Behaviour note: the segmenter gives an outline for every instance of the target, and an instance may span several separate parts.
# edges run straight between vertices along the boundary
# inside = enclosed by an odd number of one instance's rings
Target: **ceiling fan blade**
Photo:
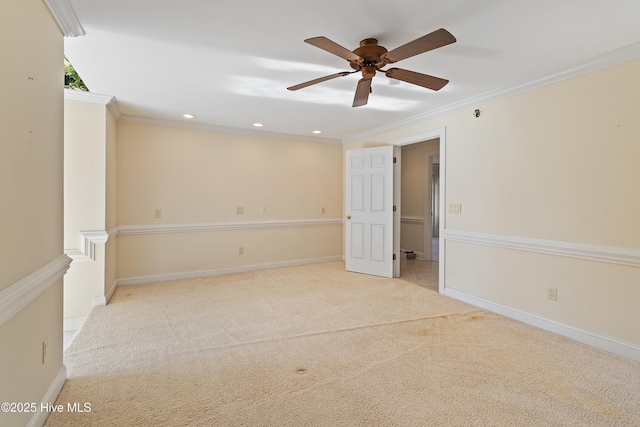
[[[371,91],[371,86],[372,80],[363,78],[359,80],[356,90],[352,107],[362,106],[367,104],[369,95]]]
[[[447,45],[456,42],[456,38],[446,30],[441,28],[435,31],[410,42],[405,44],[386,53],[381,56],[382,61],[386,63],[394,63],[407,58]]]
[[[342,58],[350,62],[362,63],[364,59],[345,48],[325,37],[320,36],[318,37],[310,38],[303,41],[319,48],[329,52]]]
[[[428,75],[412,71],[396,68],[392,68],[386,71],[386,75],[387,77],[403,81],[409,83],[427,88],[432,90],[437,91],[444,87],[449,82],[448,80]]]
[[[339,77],[345,76],[353,73],[345,71],[315,79],[313,80],[296,85],[286,88],[289,90],[294,91],[319,83]]]

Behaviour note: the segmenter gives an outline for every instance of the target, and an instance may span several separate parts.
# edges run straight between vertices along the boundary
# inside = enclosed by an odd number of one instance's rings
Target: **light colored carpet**
[[[561,426],[640,426],[640,364],[453,300],[403,279],[386,279],[345,272],[341,262],[216,277],[118,288],[109,305],[94,309],[66,352],[65,359],[69,377],[56,403],[65,405],[69,402],[91,403],[90,413],[56,413],[49,415],[46,426],[465,426]]]

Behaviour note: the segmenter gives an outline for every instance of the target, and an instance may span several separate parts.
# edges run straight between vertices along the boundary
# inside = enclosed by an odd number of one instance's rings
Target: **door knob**
[[[351,215],[347,215],[346,218],[347,220],[351,219]]]

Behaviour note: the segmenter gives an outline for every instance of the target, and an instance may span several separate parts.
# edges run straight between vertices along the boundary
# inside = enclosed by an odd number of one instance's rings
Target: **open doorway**
[[[445,290],[445,245],[443,239],[444,234],[445,178],[446,131],[444,127],[431,131],[407,137],[393,143],[399,148],[400,166],[396,181],[396,191],[399,196],[397,202],[400,213],[396,229],[400,242],[401,272],[404,266],[411,266],[406,256],[415,257],[416,265],[428,265],[427,271],[415,271],[418,275],[429,276],[429,280],[438,284],[433,289],[443,294]]]
[[[401,151],[402,160],[401,169],[401,212],[400,247],[403,254],[415,255],[416,259],[427,261],[437,260],[438,250],[433,251],[433,240],[438,238],[439,214],[436,210],[439,206],[439,140],[435,139],[402,146]],[[433,178],[438,173],[438,179]]]

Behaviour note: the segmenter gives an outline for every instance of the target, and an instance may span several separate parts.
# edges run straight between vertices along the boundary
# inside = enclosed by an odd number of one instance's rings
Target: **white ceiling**
[[[321,138],[345,140],[456,105],[526,83],[559,74],[620,50],[640,53],[640,0],[393,0],[325,0],[320,2],[303,0],[226,0],[70,0],[87,36],[65,39],[65,53],[92,92],[114,96],[126,120],[139,118],[185,122],[180,113],[190,112],[197,116],[190,121],[201,126],[254,130],[253,122],[264,123],[263,131],[311,137],[314,129],[322,130]],[[351,68],[345,60],[302,41],[308,38],[322,35],[351,50],[364,38],[374,37],[389,50],[443,27],[457,37],[457,43],[402,61],[395,66],[451,80],[439,93],[406,83],[395,84],[380,72],[374,79],[368,105],[351,108],[359,73],[336,79],[293,92],[286,87]]]

